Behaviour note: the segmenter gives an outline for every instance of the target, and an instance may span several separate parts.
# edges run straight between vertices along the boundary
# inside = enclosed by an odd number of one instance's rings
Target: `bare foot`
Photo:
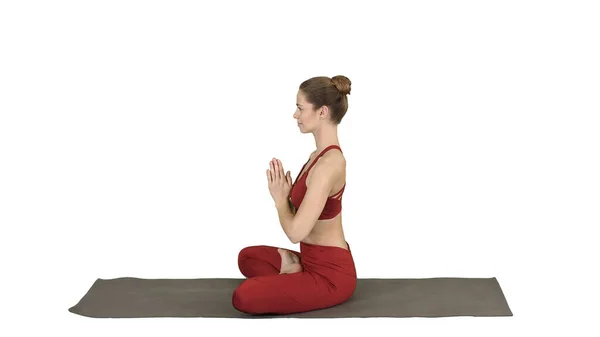
[[[297,255],[285,249],[279,248],[278,251],[281,256],[282,264],[281,262],[280,274],[286,274],[300,272],[304,270]]]

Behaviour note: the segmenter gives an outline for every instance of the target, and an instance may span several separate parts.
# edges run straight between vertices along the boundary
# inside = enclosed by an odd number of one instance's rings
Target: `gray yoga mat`
[[[392,317],[438,317],[461,316],[513,316],[496,278],[431,278],[409,279],[358,279],[357,288],[352,298],[346,302],[333,307],[306,312],[287,315],[251,315],[240,312],[232,306],[232,296],[234,289],[244,280],[227,278],[181,279],[148,279],[126,277],[113,279],[97,279],[86,294],[69,311],[79,315],[98,318],[194,317],[243,318],[267,318],[286,317],[309,318]]]

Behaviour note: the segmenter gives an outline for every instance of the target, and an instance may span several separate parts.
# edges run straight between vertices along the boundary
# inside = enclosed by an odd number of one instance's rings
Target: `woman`
[[[337,127],[347,110],[351,82],[346,76],[314,77],[302,83],[297,94],[297,109],[293,116],[297,121],[301,133],[312,133],[316,143],[316,151],[312,153],[292,184],[290,170],[285,173],[281,162],[275,158],[271,160],[267,175],[269,191],[275,202],[282,228],[292,243],[300,243],[300,252],[264,245],[247,247],[241,250],[238,257],[239,270],[246,278],[233,293],[232,303],[237,310],[251,314],[289,314],[330,307],[347,301],[353,294],[356,287],[357,277],[353,258],[342,228],[341,201],[345,187],[346,163],[338,141]]]

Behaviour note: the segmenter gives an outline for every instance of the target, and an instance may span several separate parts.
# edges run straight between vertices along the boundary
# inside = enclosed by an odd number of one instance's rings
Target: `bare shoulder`
[[[327,169],[337,173],[344,173],[346,166],[346,160],[343,154],[339,151],[327,151],[320,159],[316,164],[316,165],[320,166],[320,169]]]
[[[306,180],[308,191],[314,191],[313,193],[323,193],[326,198],[331,189],[342,183],[345,179],[346,162],[344,156],[339,152],[329,151],[322,155],[314,164],[314,165],[308,174]]]

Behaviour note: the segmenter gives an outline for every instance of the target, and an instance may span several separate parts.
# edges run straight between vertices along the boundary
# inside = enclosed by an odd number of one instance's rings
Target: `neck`
[[[317,154],[324,150],[327,147],[331,145],[339,145],[339,141],[337,133],[337,125],[325,124],[322,127],[315,131],[314,134],[317,151]]]

